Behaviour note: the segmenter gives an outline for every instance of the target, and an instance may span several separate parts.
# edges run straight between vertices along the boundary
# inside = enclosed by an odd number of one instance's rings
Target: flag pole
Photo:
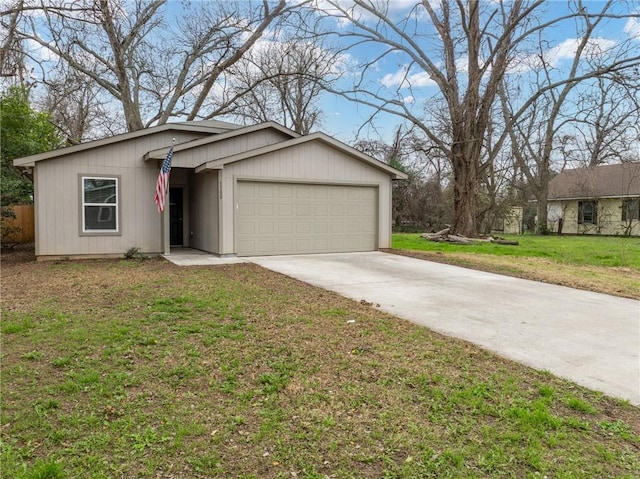
[[[162,245],[163,255],[166,256],[170,255],[170,190],[169,186],[170,180],[167,183],[166,191],[163,206],[161,213],[161,231]],[[172,155],[172,151],[176,141],[175,136],[172,140],[172,143],[170,151]],[[169,213],[167,213],[167,209],[169,209]],[[167,204],[169,207],[165,208]]]

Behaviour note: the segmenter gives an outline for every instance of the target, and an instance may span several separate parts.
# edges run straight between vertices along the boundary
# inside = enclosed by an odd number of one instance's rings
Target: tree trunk
[[[123,99],[122,104],[128,132],[140,130],[144,128],[144,125],[141,118],[139,106],[129,99],[125,99],[123,94]]]
[[[547,178],[543,179],[540,186],[536,191],[537,207],[537,211],[536,234],[545,234],[549,232],[548,223],[548,210],[547,206],[548,200],[548,174],[544,174]]]
[[[476,185],[476,163],[471,159],[466,158],[460,153],[453,158],[454,180],[454,223],[452,226],[453,233],[469,237],[476,237],[477,233],[476,214],[477,210]]]

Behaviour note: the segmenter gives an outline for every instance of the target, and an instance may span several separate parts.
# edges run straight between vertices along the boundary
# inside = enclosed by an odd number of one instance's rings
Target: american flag
[[[169,176],[171,168],[171,163],[173,152],[173,146],[171,146],[167,155],[163,163],[157,180],[155,196],[153,201],[157,204],[158,212],[162,212],[164,210],[164,206],[169,180]]]

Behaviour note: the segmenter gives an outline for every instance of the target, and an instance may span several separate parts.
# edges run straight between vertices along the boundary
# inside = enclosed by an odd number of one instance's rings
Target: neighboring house
[[[405,179],[406,175],[322,133],[301,136],[273,122],[246,127],[215,121],[167,124],[15,160],[14,164],[31,172],[34,180],[36,254],[39,259],[122,256],[129,248],[136,247],[146,254],[169,254],[171,247],[191,247],[223,256],[230,255],[246,256],[257,255],[367,251],[391,247],[391,184],[393,179]],[[153,200],[159,169],[175,139],[167,202],[163,213],[159,213]]]
[[[549,184],[548,209],[549,230],[557,233],[580,234],[627,235],[640,235],[640,163],[622,163],[624,164],[607,165],[567,170],[554,177]]]

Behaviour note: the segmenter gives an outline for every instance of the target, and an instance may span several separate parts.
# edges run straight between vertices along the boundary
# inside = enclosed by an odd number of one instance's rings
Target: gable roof
[[[174,153],[187,150],[220,141],[250,133],[270,129],[272,129],[280,132],[291,138],[296,138],[301,135],[275,122],[265,122],[259,124],[239,128],[216,135],[206,137],[181,143],[174,146]],[[149,152],[144,155],[144,161],[153,160],[161,160],[165,158],[167,153],[167,148],[163,147]]]
[[[199,173],[210,170],[222,169],[225,165],[299,145],[312,142],[319,142],[327,145],[373,167],[383,171],[390,175],[394,179],[406,179],[409,177],[404,173],[349,146],[323,133],[318,132],[312,134],[295,138],[285,141],[236,154],[227,157],[204,163],[196,168],[194,172]]]
[[[26,157],[15,159],[13,162],[14,166],[23,167],[34,167],[36,162],[63,156],[100,147],[111,144],[165,131],[182,131],[202,133],[207,133],[213,135],[227,132],[242,127],[226,122],[211,120],[205,121],[191,121],[176,123],[168,123],[161,125],[121,134],[72,146],[49,151]]]
[[[571,199],[636,196],[640,196],[640,163],[621,163],[623,164],[606,165],[566,170],[554,177],[550,182],[548,199]]]

